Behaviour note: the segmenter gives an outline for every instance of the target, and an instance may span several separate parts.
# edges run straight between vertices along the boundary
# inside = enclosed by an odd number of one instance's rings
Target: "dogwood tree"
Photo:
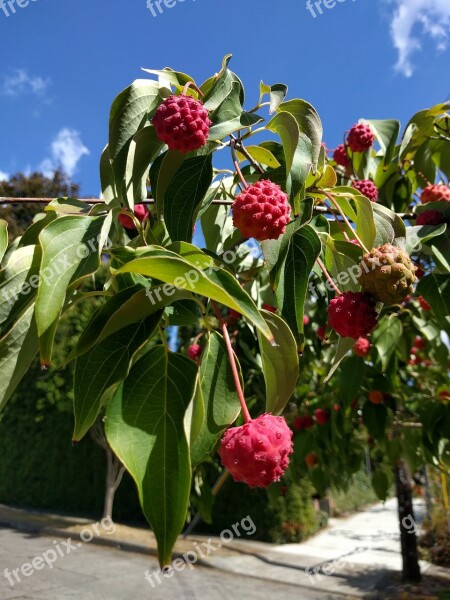
[[[360,463],[365,428],[370,434],[374,465],[373,487],[384,498],[396,464],[399,486],[406,488],[405,465],[429,461],[448,466],[450,409],[438,396],[444,391],[449,351],[441,332],[450,330],[450,251],[448,234],[450,153],[449,104],[441,104],[414,115],[401,136],[399,121],[363,119],[352,127],[331,158],[322,142],[322,124],[316,109],[303,99],[289,99],[287,85],[261,83],[256,106],[247,106],[243,83],[230,69],[227,55],[219,72],[201,84],[173,69],[151,70],[118,95],[111,107],[108,143],[99,161],[104,205],[93,205],[77,199],[61,198],[49,202],[44,217],[31,225],[18,242],[8,247],[6,223],[1,222],[0,325],[0,407],[5,404],[38,352],[43,369],[51,365],[53,341],[60,317],[90,295],[104,299],[65,362],[75,361],[74,441],[80,441],[105,410],[105,429],[109,445],[136,482],[142,508],[156,536],[161,566],[169,565],[175,540],[185,524],[193,471],[218,448],[225,469],[245,485],[266,487],[278,481],[288,467],[300,476],[308,474],[320,491],[340,474],[354,471]],[[228,331],[231,319],[240,320],[248,338],[246,360],[252,360],[265,381],[264,401],[245,398],[241,365]],[[200,332],[188,355],[168,351],[167,325],[195,325]],[[95,274],[105,262],[109,275],[102,291],[84,293],[79,283]],[[433,388],[422,388],[422,341],[431,361]],[[416,580],[420,575],[409,547],[404,547],[405,576]],[[196,223],[205,235],[202,249],[192,243]],[[299,417],[308,418],[313,427],[300,426]],[[405,500],[401,515],[409,510],[407,492]],[[287,417],[281,416],[292,398]]]

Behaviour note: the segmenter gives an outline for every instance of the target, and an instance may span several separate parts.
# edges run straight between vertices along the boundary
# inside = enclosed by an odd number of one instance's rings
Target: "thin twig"
[[[247,407],[240,379],[238,372],[234,353],[226,324],[222,316],[219,308],[216,302],[212,300],[212,304],[220,324],[226,345],[234,380],[240,403],[245,422],[251,421],[251,417]]]
[[[333,196],[324,190],[320,190],[329,200],[333,205],[339,213],[350,230],[355,237],[361,247],[365,251],[363,252],[369,253],[369,251],[363,243],[351,225],[345,214]]]
[[[320,268],[324,274],[327,280],[338,295],[342,295],[342,293],[336,285],[327,270],[324,264],[320,258],[318,256],[317,261],[317,262]]]

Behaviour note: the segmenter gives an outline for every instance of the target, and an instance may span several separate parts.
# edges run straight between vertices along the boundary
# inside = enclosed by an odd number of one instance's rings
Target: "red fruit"
[[[425,273],[420,267],[416,267],[416,271],[415,274],[418,279],[421,279],[425,274]]]
[[[360,181],[355,181],[352,185],[353,188],[357,190],[363,195],[368,198],[372,202],[376,202],[378,199],[378,189],[376,185],[372,181],[368,180],[358,180]]]
[[[428,359],[424,361],[423,362],[424,366],[426,367],[430,367],[432,365],[432,361]]]
[[[326,327],[324,326],[319,326],[317,330],[316,331],[316,335],[319,340],[324,341],[326,332]]]
[[[335,403],[333,406],[333,410],[336,412],[338,412],[340,408],[340,406],[339,405]]]
[[[356,343],[353,348],[355,354],[360,357],[366,357],[370,352],[371,345],[368,339],[364,338],[365,337],[360,337],[356,342]]]
[[[233,309],[230,309],[229,314],[229,319],[235,321],[239,320],[242,316],[241,313],[238,312]]]
[[[315,418],[318,424],[320,425],[324,425],[328,423],[330,419],[330,415],[329,411],[322,409],[319,408],[314,411]]]
[[[247,188],[237,196],[232,206],[233,222],[245,238],[254,238],[259,241],[271,239],[278,239],[285,231],[286,226],[289,222],[291,209],[287,196],[278,185],[268,180],[261,180]]]
[[[202,352],[202,347],[197,344],[193,344],[188,347],[188,357],[192,359],[192,360],[196,360],[201,356]]]
[[[295,430],[297,431],[301,431],[306,430],[314,426],[314,421],[312,417],[308,415],[304,416],[301,416],[295,419],[293,425]]]
[[[318,464],[319,460],[317,453],[313,452],[311,452],[306,455],[305,460],[306,463],[308,467],[312,468]]]
[[[427,210],[417,216],[416,225],[421,226],[429,225],[434,226],[440,225],[446,221],[445,216],[441,212],[433,210]]]
[[[351,164],[350,158],[349,158],[345,147],[344,144],[340,144],[342,145],[337,146],[333,153],[333,158],[337,165],[341,166],[345,168],[349,167]]]
[[[418,354],[419,353],[419,349],[420,348],[412,346],[414,347],[411,347],[410,351],[410,355],[414,355],[413,356]]]
[[[229,470],[235,481],[247,483],[251,487],[266,487],[281,478],[289,463],[289,456],[293,453],[292,433],[283,417],[277,417],[270,414],[264,414],[240,427],[234,427],[227,430],[224,435],[219,450],[219,454],[223,465]]]
[[[140,223],[148,216],[149,212],[148,207],[144,204],[137,204],[134,208],[134,214]],[[120,224],[126,229],[133,230],[136,228],[133,219],[129,216],[124,214],[120,214],[118,218]]]
[[[309,324],[310,320],[308,316],[306,314],[303,318],[303,323],[305,326]]]
[[[278,309],[277,308],[265,303],[262,306],[263,309],[267,311],[272,313],[276,313]]]
[[[341,337],[350,337],[354,339],[367,336],[377,324],[377,314],[375,310],[375,304],[370,296],[361,292],[346,292],[331,300],[328,310],[329,320],[329,326],[335,330]]]
[[[352,152],[364,152],[370,149],[373,145],[375,139],[375,135],[372,130],[370,126],[362,123],[354,125],[350,130],[348,134],[347,143]]]
[[[208,116],[208,112],[200,101],[198,101],[193,98],[182,94],[178,96],[170,96],[160,105],[153,116],[152,123],[154,125],[158,138],[168,145],[170,150],[177,150],[182,153],[186,153],[202,147],[206,144],[211,122]]]
[[[384,402],[384,394],[380,391],[371,391],[368,397],[370,402],[374,404],[380,404]]]
[[[420,198],[422,203],[425,204],[431,202],[450,201],[450,189],[447,185],[438,184],[436,185],[429,185],[423,189]]]
[[[417,299],[421,307],[424,311],[429,311],[431,310],[431,306],[430,305],[423,297],[424,296],[419,296],[418,299]]]
[[[442,391],[440,391],[438,395],[439,399],[445,401],[450,399],[450,391],[444,390]]]
[[[414,341],[414,345],[416,348],[423,349],[425,346],[425,339],[424,341],[421,337],[417,336]]]

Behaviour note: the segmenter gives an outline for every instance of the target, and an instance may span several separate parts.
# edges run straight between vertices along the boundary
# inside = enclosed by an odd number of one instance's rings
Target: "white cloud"
[[[6,173],[0,170],[0,182],[7,181],[9,180],[9,175]]]
[[[411,77],[414,70],[412,59],[414,52],[421,49],[421,38],[428,37],[434,41],[438,51],[446,50],[450,36],[450,0],[387,0],[396,7],[391,23],[391,34],[394,45],[398,52],[398,60],[394,68],[407,77]]]
[[[1,95],[11,97],[15,97],[28,94],[32,94],[40,97],[44,96],[51,82],[50,79],[45,79],[39,76],[30,76],[25,69],[14,69],[9,73],[4,75],[0,88]]]
[[[71,176],[75,173],[79,161],[85,155],[89,155],[89,149],[82,143],[79,132],[75,130],[67,128],[63,128],[56,136],[51,145],[51,156],[42,161],[39,168],[48,177],[52,176],[54,171],[60,167],[67,175]]]

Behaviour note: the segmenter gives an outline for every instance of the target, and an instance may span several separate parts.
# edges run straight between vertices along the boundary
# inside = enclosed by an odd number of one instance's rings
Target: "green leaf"
[[[269,344],[265,338],[258,333],[263,372],[266,385],[266,411],[278,415],[282,412],[295,390],[299,373],[299,361],[296,341],[290,329],[282,319],[274,314],[264,311],[263,313],[275,340],[275,345]]]
[[[7,262],[4,268],[0,273],[0,336],[4,335],[7,331],[30,305],[34,300],[37,292],[37,288],[39,281],[39,268],[41,260],[41,250],[39,246],[27,246],[23,248],[19,248],[10,254]]]
[[[205,108],[209,111],[215,111],[228,96],[232,91],[234,82],[240,82],[239,78],[234,73],[227,68],[232,55],[229,54],[224,57],[222,64],[222,68],[218,75],[214,78],[213,83],[206,92],[203,101]],[[240,102],[243,106],[244,100],[243,87],[240,92]]]
[[[285,156],[286,164],[287,186],[293,208],[295,214],[298,214],[300,198],[305,182],[313,164],[312,143],[305,133],[300,132],[298,123],[293,115],[288,112],[278,112],[266,126],[267,129],[278,134],[282,142]]]
[[[288,224],[285,232],[281,237],[276,240],[268,240],[261,242],[261,246],[269,273],[270,283],[272,291],[276,291],[284,267],[287,254],[289,249],[292,236],[311,219],[313,207],[313,202],[311,198],[306,198],[304,203],[301,204],[302,214],[296,219]]]
[[[194,223],[194,216],[198,207],[206,194],[213,178],[212,155],[189,158],[183,163],[168,186],[164,196],[164,219],[170,238],[174,241],[183,241],[190,242],[192,239]]]
[[[143,71],[150,74],[155,75],[162,79],[179,88],[185,87],[186,83],[195,81],[190,76],[184,73],[175,71],[168,67],[167,67],[162,70],[154,70],[150,69],[142,68],[142,72]]]
[[[321,251],[321,243],[317,234],[311,226],[305,225],[293,234],[286,257],[285,266],[276,291],[277,300],[283,317],[290,327],[299,344],[303,345],[303,327],[304,307],[310,274]]]
[[[284,100],[288,92],[288,88],[285,84],[279,83],[277,84],[273,84],[270,88],[270,106],[269,111],[271,115],[276,112],[280,105]]]
[[[386,406],[383,404],[379,404],[375,405],[368,400],[363,404],[363,415],[364,423],[370,435],[378,440],[384,439],[386,434],[387,412]]]
[[[406,238],[406,228],[401,218],[395,213],[389,209],[377,203],[372,203],[373,212],[376,228],[376,236],[372,246],[377,247],[387,243],[391,243],[397,239],[402,239]]]
[[[260,146],[247,146],[246,149],[247,153],[257,162],[261,164],[275,169],[281,166],[280,162],[276,158],[272,152],[267,149]],[[238,158],[243,161],[246,160],[246,157],[238,151],[237,152]]]
[[[323,127],[319,116],[315,108],[310,104],[304,100],[298,99],[294,99],[283,103],[277,108],[279,112],[287,112],[295,118],[298,124],[300,132],[306,135],[311,142],[312,146],[312,163],[316,168],[319,157],[323,133]]]
[[[385,120],[367,120],[366,123],[370,124],[376,135],[378,141],[383,151],[385,156],[384,160],[385,164],[389,164],[392,160],[395,150],[400,129],[400,122],[396,120],[391,120],[387,119]]]
[[[328,373],[324,383],[327,383],[331,378],[339,366],[343,359],[347,356],[348,352],[352,349],[355,344],[356,340],[352,338],[347,338],[339,337],[338,343],[332,367]]]
[[[129,146],[133,137],[146,122],[148,117],[157,107],[162,100],[158,82],[154,81],[139,79],[119,94],[114,101],[111,108],[109,127],[109,156],[114,172],[116,185],[121,187],[124,176]]]
[[[339,398],[348,403],[352,402],[357,396],[364,381],[365,375],[365,367],[364,360],[357,356],[350,356],[343,361],[341,367],[339,377]]]
[[[26,311],[15,323],[8,333],[0,339],[0,374],[1,379],[0,392],[0,410],[2,410],[8,400],[14,392],[21,380],[28,371],[32,362],[38,351],[39,346],[34,315],[34,305],[32,305]]]
[[[447,228],[447,224],[445,223],[438,226],[415,226],[406,228],[406,242],[405,249],[410,255],[415,251],[417,252],[421,250],[423,244],[428,241],[443,234]]]
[[[106,420],[106,433],[109,444],[136,482],[143,511],[152,528],[158,544],[158,554],[161,567],[169,565],[174,544],[185,523],[191,486],[191,467],[188,442],[184,426],[185,414],[194,392],[197,370],[195,363],[181,355],[168,353],[161,346],[157,346],[136,363],[108,406]]]
[[[146,183],[148,178],[150,165],[159,154],[164,145],[157,136],[153,126],[148,126],[137,132],[130,143],[127,159],[125,174],[125,182],[128,201],[128,205],[132,210],[135,204],[141,202],[147,198],[147,187]]]
[[[80,281],[85,277],[97,271],[100,265],[99,246],[105,217],[90,217],[69,216],[59,218],[48,225],[39,236],[43,252],[38,293],[36,304],[36,321],[41,342],[41,361],[46,364],[50,362],[55,326],[58,320],[65,301],[68,286]]]
[[[3,259],[3,258],[8,246],[8,223],[4,220],[0,219],[0,263]]]
[[[95,422],[103,404],[104,397],[114,385],[124,380],[128,373],[132,356],[150,339],[158,324],[162,313],[160,312],[143,321],[123,328],[93,347],[86,353],[77,359],[74,376],[74,406],[75,426],[73,436],[73,441],[80,441]]]
[[[123,328],[138,322],[152,315],[156,312],[177,301],[192,298],[192,293],[177,289],[173,295],[164,295],[161,291],[161,286],[143,287],[138,283],[137,285],[124,289],[108,299],[106,303],[95,312],[79,339],[77,345],[66,360],[66,364],[74,358],[88,351],[93,345],[98,343],[119,331]]]
[[[270,340],[272,336],[268,327],[253,301],[243,289],[235,278],[228,272],[218,267],[213,267],[206,270],[202,270],[191,264],[174,253],[163,250],[159,251],[148,251],[153,255],[139,258],[128,263],[119,269],[117,273],[133,272],[142,274],[205,296],[225,305],[239,312],[248,319]],[[163,295],[167,294],[162,285]],[[169,289],[173,292],[169,285]]]
[[[239,399],[237,394],[232,371],[228,358],[226,345],[222,337],[214,331],[209,337],[202,354],[197,393],[193,401],[193,419],[191,429],[191,455],[192,465],[195,466],[204,461],[212,451],[223,432],[227,428],[235,421],[241,410]]]
[[[372,485],[377,496],[380,500],[384,502],[387,498],[390,484],[389,479],[386,473],[382,469],[378,469],[373,472],[372,477]]]
[[[113,208],[120,208],[120,200],[116,186],[113,168],[109,150],[109,145],[107,145],[103,151],[100,161],[100,179],[101,183],[102,197],[106,203]]]
[[[450,276],[446,275],[439,275],[431,274],[421,278],[417,286],[417,292],[424,297],[427,302],[431,305],[434,315],[442,328],[450,334]]]
[[[351,257],[339,251],[336,241],[330,236],[322,233],[321,237],[326,239],[325,254],[325,264],[330,274],[339,288],[342,292],[353,291],[359,291],[360,287],[355,274],[359,273],[359,261],[357,262]],[[341,246],[345,243],[342,241]]]
[[[403,324],[395,313],[394,315],[386,315],[380,320],[372,335],[372,340],[378,351],[381,361],[383,371],[386,371],[391,357],[395,351],[400,340],[403,334]]]
[[[166,192],[171,182],[185,159],[185,155],[177,151],[167,151],[155,160],[150,169],[150,181],[152,193],[155,202],[158,218],[163,219],[164,200]]]

